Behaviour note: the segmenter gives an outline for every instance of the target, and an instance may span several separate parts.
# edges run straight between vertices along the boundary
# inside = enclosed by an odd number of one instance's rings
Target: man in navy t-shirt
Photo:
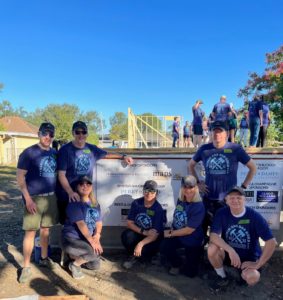
[[[193,116],[193,123],[192,121],[193,129],[193,143],[195,148],[200,147],[202,143],[203,129],[202,125],[204,114],[203,110],[199,107],[203,104],[203,101],[201,100],[197,100],[195,104],[192,108]]]
[[[260,97],[255,96],[252,101],[249,102],[248,106],[249,118],[250,138],[250,147],[255,147],[257,143],[259,132],[261,127],[263,123],[262,116],[263,118],[262,111],[262,104],[259,98]]]
[[[108,153],[94,145],[87,143],[88,129],[86,123],[77,120],[72,127],[72,132],[74,140],[61,147],[58,153],[58,175],[59,181],[57,189],[57,194],[60,217],[60,222],[63,224],[65,220],[65,211],[69,201],[79,201],[80,199],[79,195],[73,190],[72,184],[80,177],[85,175],[92,179],[96,162],[99,159],[104,157],[111,158],[116,158],[124,160],[128,164],[132,164],[133,161],[131,157],[125,155],[110,153]]]
[[[213,112],[212,110],[213,117],[215,121],[219,121],[228,122],[229,117],[231,117],[232,113],[231,114],[231,109],[230,105],[226,102],[226,96],[222,95],[220,99],[220,100],[221,101],[214,105]]]
[[[57,177],[56,150],[51,148],[55,133],[55,127],[50,123],[41,123],[38,134],[39,138],[39,143],[32,146],[24,150],[20,155],[17,167],[17,181],[22,193],[23,200],[25,206],[23,220],[23,229],[25,232],[23,243],[23,247],[24,265],[19,280],[20,283],[26,283],[31,276],[30,260],[34,245],[34,241],[37,230],[40,230],[41,257],[38,264],[43,267],[54,268],[56,265],[48,256],[49,228],[58,223],[58,217],[57,200],[55,195],[56,177]]]
[[[228,281],[223,266],[224,260],[233,267],[240,270],[242,279],[249,285],[254,285],[259,281],[260,277],[259,269],[269,260],[273,253],[277,244],[271,232],[265,219],[257,212],[251,208],[245,206],[245,194],[242,188],[235,186],[227,193],[226,198],[227,207],[220,209],[216,214],[214,218],[210,233],[210,243],[208,249],[208,257],[218,276],[216,280],[211,287],[214,290],[218,290],[228,285]],[[259,237],[266,243],[262,252],[259,242]]]
[[[227,142],[227,126],[226,122],[220,121],[215,121],[212,126],[212,138],[213,142],[201,146],[199,150],[195,154],[189,163],[189,172],[197,178],[195,167],[198,162],[202,161],[205,171],[205,183],[200,181],[199,185],[200,191],[205,194],[203,199],[207,214],[204,221],[204,232],[206,233],[207,229],[211,222],[211,219],[217,210],[224,205],[224,198],[228,190],[237,184],[237,177],[238,163],[240,162],[248,168],[248,172],[242,184],[242,188],[247,188],[256,173],[256,166],[251,158],[239,144]]]

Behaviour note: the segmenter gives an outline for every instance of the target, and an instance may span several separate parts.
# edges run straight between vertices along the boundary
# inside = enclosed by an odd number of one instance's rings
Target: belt
[[[48,192],[50,193],[46,193],[35,195],[36,196],[44,196],[42,197],[46,196],[50,196],[56,194],[53,192]]]

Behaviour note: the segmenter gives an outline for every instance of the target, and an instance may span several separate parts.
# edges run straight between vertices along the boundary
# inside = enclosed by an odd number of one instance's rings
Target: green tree
[[[122,112],[116,112],[114,116],[110,117],[110,126],[111,124],[110,133],[110,138],[113,140],[123,140],[127,139],[128,135],[128,123],[126,114]]]
[[[23,118],[24,118],[27,116],[27,112],[25,111],[23,107],[15,108],[13,108],[12,104],[7,100],[2,100],[4,101],[0,102],[0,118],[7,116],[19,116]]]
[[[84,121],[88,125],[89,133],[88,142],[93,143],[98,143],[98,139],[97,130],[99,130],[99,125],[101,122],[98,113],[94,111],[90,111],[86,113],[81,112],[76,105],[62,104],[64,105],[51,104],[43,109],[38,109],[33,113],[28,116],[28,121],[38,126],[41,123],[46,121],[50,122],[55,125],[56,131],[56,139],[66,142],[72,140],[72,134],[71,129],[74,122],[79,120]]]
[[[269,104],[271,112],[273,112],[274,128],[275,129],[269,132],[270,135],[272,131],[276,137],[277,134],[277,140],[283,141],[283,45],[279,49],[271,53],[267,53],[266,56],[267,66],[265,70],[262,75],[258,75],[258,74],[254,72],[249,74],[249,78],[247,83],[245,87],[239,90],[238,96],[242,97],[246,97],[258,94],[263,94],[265,101]]]

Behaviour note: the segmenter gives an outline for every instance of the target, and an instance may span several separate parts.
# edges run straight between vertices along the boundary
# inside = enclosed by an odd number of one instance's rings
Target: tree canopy
[[[111,127],[110,130],[110,138],[113,140],[123,140],[127,139],[128,135],[128,122],[126,114],[122,112],[116,112],[114,116],[110,117],[110,123]]]

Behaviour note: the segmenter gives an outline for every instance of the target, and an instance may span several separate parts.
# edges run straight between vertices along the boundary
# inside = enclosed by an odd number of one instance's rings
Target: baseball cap
[[[79,128],[83,129],[87,131],[87,126],[85,122],[81,121],[77,121],[73,124],[72,128],[72,132],[73,131]]]
[[[222,121],[214,121],[212,124],[212,130],[216,129],[217,128],[227,131],[228,130],[226,122]]]
[[[197,184],[197,179],[193,176],[191,175],[186,176],[182,177],[181,182],[181,186],[184,187],[195,187]]]
[[[143,190],[147,190],[158,191],[158,187],[157,183],[153,180],[149,180],[145,182],[143,188]]]
[[[44,122],[43,124],[42,122],[39,128],[39,132],[50,132],[54,133],[55,132],[55,128],[54,125],[49,122]]]
[[[79,177],[77,181],[77,184],[85,182],[87,182],[91,184],[92,184],[92,179],[89,177],[85,175],[80,177]]]
[[[245,192],[244,191],[241,187],[237,186],[235,186],[229,190],[226,195],[226,196],[233,192],[237,192],[243,196],[245,196]]]

